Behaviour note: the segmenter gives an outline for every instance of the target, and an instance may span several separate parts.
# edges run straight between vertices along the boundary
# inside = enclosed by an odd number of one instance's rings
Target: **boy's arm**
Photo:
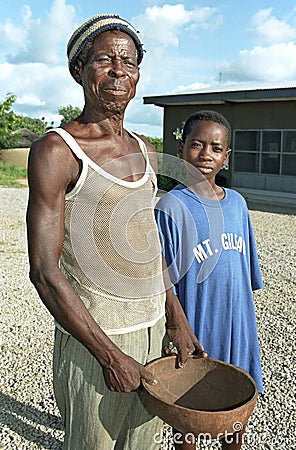
[[[171,285],[164,256],[162,256],[163,260],[163,266],[164,280],[166,288],[166,315],[167,323],[166,321],[167,335],[177,349],[178,353],[177,359],[179,367],[183,367],[188,358],[188,355],[192,354],[196,354],[203,358],[207,357],[203,347],[194,334],[189,324],[181,304],[177,296],[173,292]]]

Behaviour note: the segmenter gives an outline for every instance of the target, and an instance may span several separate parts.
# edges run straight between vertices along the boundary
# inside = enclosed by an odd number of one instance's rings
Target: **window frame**
[[[283,151],[283,147],[285,140],[284,133],[291,132],[295,132],[295,140],[296,138],[296,129],[266,128],[262,129],[258,128],[237,128],[233,130],[232,162],[233,172],[252,173],[262,175],[287,176],[294,176],[296,175],[287,174],[283,173],[284,164],[283,163],[285,156],[290,156],[294,154],[296,155],[296,150],[295,152],[289,151]],[[259,141],[258,149],[252,150],[236,150],[236,132],[257,132],[256,141]],[[254,171],[237,170],[235,167],[235,158],[240,154],[255,154],[258,159],[257,163],[258,169]],[[274,132],[280,133],[280,139],[279,141],[280,147],[278,151],[272,152],[263,149],[263,138],[264,132]],[[263,172],[263,156],[271,153],[279,157],[279,163],[278,172]],[[256,166],[256,160],[255,163]]]

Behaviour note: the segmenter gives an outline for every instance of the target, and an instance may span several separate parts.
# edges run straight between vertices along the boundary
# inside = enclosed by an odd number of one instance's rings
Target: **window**
[[[234,171],[282,175],[296,175],[296,130],[234,130],[234,140],[233,165]]]
[[[282,175],[289,175],[296,176],[296,130],[288,130],[283,132],[283,144],[282,149],[283,153],[282,170]]]
[[[259,172],[259,163],[258,154],[260,150],[260,131],[252,130],[235,130],[234,163],[234,171],[251,172]]]

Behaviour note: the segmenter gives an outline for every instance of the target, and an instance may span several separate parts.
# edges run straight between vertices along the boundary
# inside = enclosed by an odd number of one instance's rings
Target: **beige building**
[[[164,120],[164,152],[173,155],[177,155],[177,141],[174,133],[177,128],[181,129],[184,122],[189,115],[199,110],[206,109],[212,109],[224,115],[229,121],[232,127],[232,152],[229,171],[223,171],[228,186],[237,190],[243,194],[250,207],[267,209],[271,206],[283,212],[296,212],[296,87],[264,88],[240,88],[230,89],[218,89],[205,90],[192,94],[167,95],[148,97],[144,97],[144,104],[153,104],[163,108]]]

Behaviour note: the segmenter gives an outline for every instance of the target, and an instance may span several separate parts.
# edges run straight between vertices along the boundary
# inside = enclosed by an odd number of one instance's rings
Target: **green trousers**
[[[163,423],[159,418],[152,415],[146,410],[141,401],[139,392],[123,393],[112,392],[106,387],[101,366],[85,347],[78,342],[75,338],[56,329],[55,336],[53,373],[54,383],[54,390],[57,403],[64,424],[65,432],[63,450],[155,450],[160,448],[155,437],[161,431]],[[126,334],[110,336],[113,342],[124,352],[144,365],[150,361],[161,356],[165,331],[165,320],[161,319],[152,327]]]

